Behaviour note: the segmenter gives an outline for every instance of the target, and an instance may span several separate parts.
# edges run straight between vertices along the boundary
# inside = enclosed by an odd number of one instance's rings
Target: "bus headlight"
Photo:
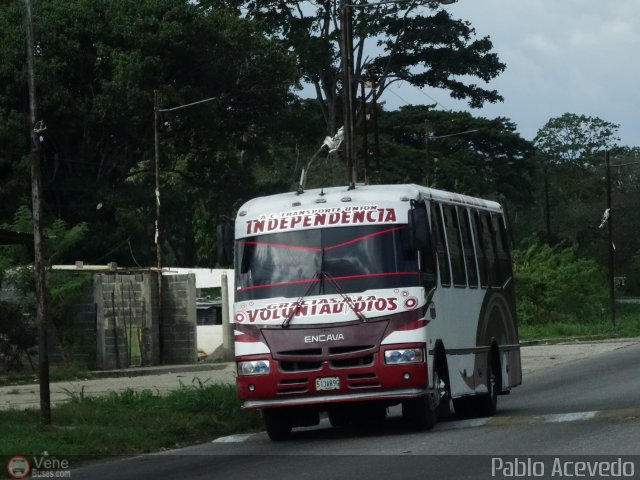
[[[422,363],[424,359],[423,349],[419,348],[410,348],[406,349],[397,349],[387,350],[384,352],[385,362],[387,364],[397,364],[418,363]]]
[[[246,361],[238,362],[238,375],[261,375],[268,374],[270,370],[269,360],[256,360],[254,361]]]

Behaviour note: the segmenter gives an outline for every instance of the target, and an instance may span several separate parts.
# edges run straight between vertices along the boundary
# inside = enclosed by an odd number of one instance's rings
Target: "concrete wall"
[[[163,312],[162,319],[164,344],[163,353],[163,363],[168,364],[195,363],[197,359],[196,282],[194,274],[163,276]]]
[[[114,369],[142,365],[193,363],[197,362],[196,332],[195,279],[193,275],[183,275],[171,277],[163,277],[163,298],[162,319],[160,319],[157,298],[157,275],[154,271],[136,274],[97,274],[94,278],[94,295],[97,313],[97,344],[96,361],[98,369]],[[162,348],[160,342],[160,326],[162,322]]]

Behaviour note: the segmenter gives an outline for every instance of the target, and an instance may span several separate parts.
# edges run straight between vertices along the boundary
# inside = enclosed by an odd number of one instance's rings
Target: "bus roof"
[[[307,190],[300,194],[293,192],[255,198],[245,203],[239,210],[239,215],[255,218],[269,213],[289,211],[304,208],[314,208],[347,205],[358,205],[374,201],[388,203],[405,202],[424,199],[484,209],[497,212],[502,212],[502,208],[497,202],[411,184],[401,185],[366,185],[350,190],[346,186]]]

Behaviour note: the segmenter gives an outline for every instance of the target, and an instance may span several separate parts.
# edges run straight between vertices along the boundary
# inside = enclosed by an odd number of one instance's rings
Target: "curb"
[[[210,363],[206,364],[169,365],[145,367],[135,367],[123,369],[111,370],[91,371],[91,379],[112,378],[147,376],[165,374],[219,370],[226,370],[232,368],[232,363]]]

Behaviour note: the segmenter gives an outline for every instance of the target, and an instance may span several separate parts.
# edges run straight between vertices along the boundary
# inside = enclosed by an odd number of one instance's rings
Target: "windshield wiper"
[[[368,320],[356,307],[352,300],[344,291],[338,284],[332,276],[325,272],[320,272],[320,275],[328,280],[334,288],[336,292],[340,294],[345,302],[352,310],[360,320],[362,323],[366,323]]]
[[[322,279],[327,279],[339,295],[340,294],[344,301],[356,315],[362,323],[366,323],[368,320],[356,307],[353,301],[330,275],[322,271],[316,273],[314,278],[310,283],[303,295],[298,298],[292,310],[287,317],[281,324],[281,328],[288,328],[291,322],[297,313],[304,300],[309,294],[314,286],[316,281],[322,281]]]
[[[321,280],[323,272],[319,271],[310,282],[309,285],[303,294],[299,297],[294,306],[292,310],[285,320],[281,323],[281,328],[288,328],[290,323],[298,311],[304,300],[309,294],[315,285],[316,281]]]

